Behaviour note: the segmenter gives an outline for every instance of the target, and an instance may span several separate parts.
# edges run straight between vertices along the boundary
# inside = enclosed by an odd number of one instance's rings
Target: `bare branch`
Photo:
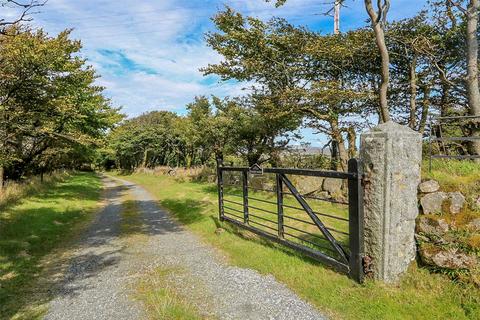
[[[21,13],[20,13],[19,17],[12,21],[8,21],[5,19],[0,19],[0,34],[5,34],[5,28],[12,25],[15,25],[21,22],[27,22],[32,20],[31,15],[38,12],[32,12],[33,9],[44,6],[48,0],[30,0],[26,1],[12,0],[0,0],[0,7],[17,7],[21,9]]]

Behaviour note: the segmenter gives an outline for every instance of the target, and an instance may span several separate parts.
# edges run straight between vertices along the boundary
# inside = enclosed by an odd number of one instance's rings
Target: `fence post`
[[[219,220],[222,221],[224,220],[224,216],[223,197],[223,172],[221,168],[223,166],[223,162],[221,158],[217,158],[217,184],[218,192],[219,212]]]
[[[348,178],[348,185],[349,209],[349,238],[350,254],[349,259],[350,273],[350,277],[359,282],[363,282],[364,275],[363,264],[363,198],[362,175],[361,165],[357,159],[350,159],[348,163],[348,172],[354,174],[354,178]]]
[[[247,224],[248,224],[249,220],[249,216],[248,197],[248,172],[244,170],[242,173],[243,179],[242,177],[243,193],[243,198],[244,218],[244,223]]]
[[[277,208],[278,228],[278,234],[279,238],[283,238],[284,236],[283,215],[283,183],[280,174],[276,173],[276,182],[277,202]]]
[[[364,245],[365,261],[367,274],[376,279],[391,283],[399,280],[400,275],[405,272],[416,256],[415,229],[415,220],[418,215],[417,190],[421,177],[422,145],[422,138],[420,134],[407,127],[390,121],[382,124],[361,135],[361,158],[364,175]]]

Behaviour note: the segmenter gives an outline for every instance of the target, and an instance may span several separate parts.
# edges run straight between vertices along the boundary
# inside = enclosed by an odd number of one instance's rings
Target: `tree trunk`
[[[331,125],[332,147],[332,152],[336,152],[335,156],[332,153],[332,169],[339,171],[346,171],[347,169],[348,155],[347,151],[345,147],[345,142],[340,129],[338,126],[338,120],[333,120],[335,121],[331,121]]]
[[[382,22],[380,20],[378,15],[373,8],[371,0],[365,0],[365,6],[368,14],[371,20],[372,27],[375,33],[376,43],[380,53],[381,59],[381,82],[379,90],[380,114],[379,114],[381,122],[387,122],[391,120],[389,111],[387,98],[388,94],[389,78],[389,68],[390,62],[388,50],[385,41],[385,35]],[[386,15],[386,11],[382,14]]]
[[[4,167],[2,166],[0,166],[0,190],[3,189],[4,185]]]
[[[469,110],[469,114],[473,116],[480,116],[480,94],[478,76],[478,41],[477,37],[478,21],[478,17],[480,5],[480,0],[470,0],[468,5],[466,14],[467,16],[467,90]],[[472,126],[471,137],[478,139],[470,142],[470,153],[474,155],[480,155],[480,119],[474,119]],[[476,160],[480,162],[480,158]]]
[[[349,127],[351,128],[348,128],[348,132],[347,136],[348,142],[348,156],[349,158],[353,158],[355,157],[357,152],[356,143],[356,133],[354,128],[353,127]]]
[[[419,126],[419,130],[418,128],[419,133],[423,135],[425,131],[426,125],[428,118],[429,109],[430,105],[430,93],[431,89],[429,85],[427,85],[423,87],[423,95],[422,108],[422,112],[420,121]]]
[[[416,69],[417,61],[416,57],[414,57],[410,65],[410,108],[409,123],[408,123],[410,128],[415,129],[416,127],[416,112],[417,108],[416,104],[417,94],[417,86]]]

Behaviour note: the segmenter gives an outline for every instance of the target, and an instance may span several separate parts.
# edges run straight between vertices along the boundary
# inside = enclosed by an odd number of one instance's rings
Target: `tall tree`
[[[466,35],[465,35],[467,47],[466,54],[467,71],[466,82],[467,94],[469,109],[469,114],[473,116],[480,116],[480,99],[478,61],[478,25],[480,4],[480,0],[457,1],[447,0],[453,5],[462,13],[466,24]],[[472,121],[471,126],[471,137],[475,139],[470,143],[470,153],[476,155],[480,155],[480,119],[476,119],[476,121]],[[476,160],[480,162],[480,158]]]
[[[94,146],[98,144],[108,129],[121,119],[117,109],[112,108],[109,101],[102,96],[103,88],[95,85],[96,75],[95,70],[88,66],[79,54],[81,43],[69,39],[70,31],[64,31],[55,37],[51,37],[41,30],[33,32],[15,26],[8,29],[7,35],[0,35],[0,57],[2,62],[0,66],[0,104],[0,167],[4,167],[8,177],[14,179],[19,178],[26,173],[36,173],[40,162],[46,159],[42,156],[50,150]]]

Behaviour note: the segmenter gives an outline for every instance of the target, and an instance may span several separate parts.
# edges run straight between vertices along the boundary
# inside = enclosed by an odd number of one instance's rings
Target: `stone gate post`
[[[364,183],[364,240],[365,262],[367,269],[371,271],[375,279],[394,283],[407,268],[416,255],[416,247],[414,238],[415,226],[415,220],[418,214],[417,195],[417,190],[421,177],[422,143],[421,135],[409,128],[393,122],[388,122],[375,127],[370,131],[361,135],[361,149],[360,153],[365,176]]]

